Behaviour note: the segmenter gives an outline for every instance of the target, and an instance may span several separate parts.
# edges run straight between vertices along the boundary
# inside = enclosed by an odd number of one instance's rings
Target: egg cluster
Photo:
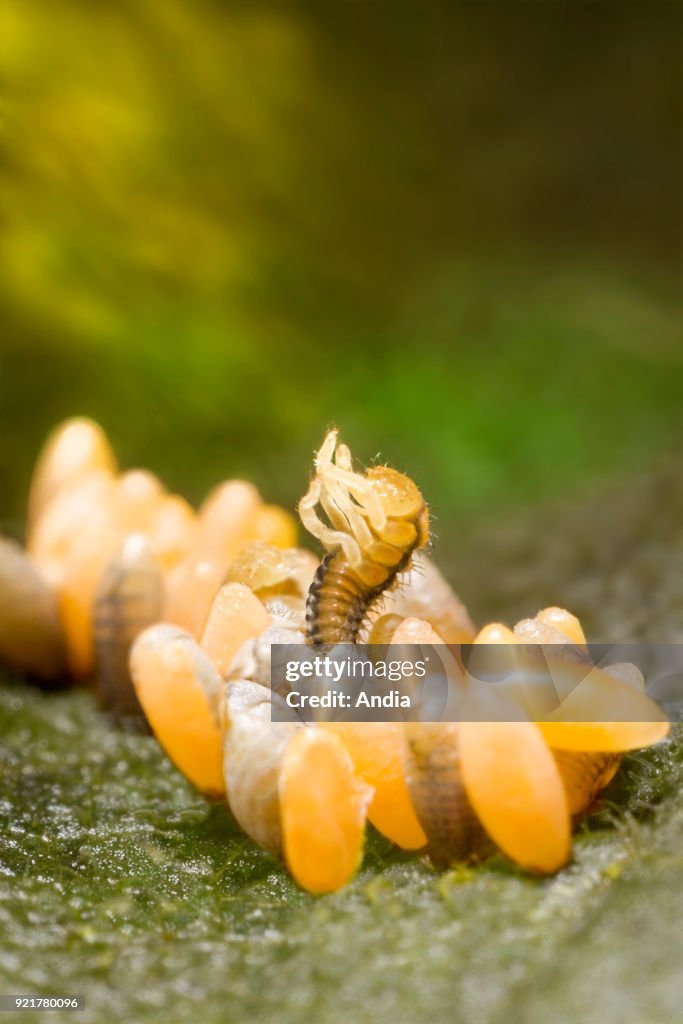
[[[581,623],[567,611],[551,607],[509,629],[498,623],[476,630],[461,602],[424,551],[429,535],[429,509],[413,481],[384,466],[356,472],[348,450],[330,431],[318,454],[311,483],[300,505],[301,521],[326,549],[323,559],[296,545],[296,523],[284,509],[264,503],[252,484],[234,479],[217,485],[197,511],[146,470],[120,471],[108,440],[97,423],[79,418],[57,428],[37,462],[30,493],[26,547],[0,539],[0,660],[11,668],[44,681],[91,679],[103,703],[123,722],[144,720],[175,765],[209,799],[226,800],[238,824],[257,843],[285,862],[299,885],[314,893],[334,891],[351,879],[361,859],[367,822],[405,850],[425,851],[437,867],[485,856],[496,847],[528,870],[553,873],[569,860],[571,830],[617,770],[623,753],[666,737],[669,723],[645,693],[643,677],[633,665],[591,666]],[[372,644],[485,645],[558,645],[558,658],[588,666],[574,697],[550,715],[529,697],[523,681],[514,694],[520,713],[516,721],[402,722],[300,721],[293,715],[273,716],[273,704],[283,699],[269,687],[272,643],[320,645],[360,641]],[[590,711],[608,701],[622,709],[621,722],[596,721]]]

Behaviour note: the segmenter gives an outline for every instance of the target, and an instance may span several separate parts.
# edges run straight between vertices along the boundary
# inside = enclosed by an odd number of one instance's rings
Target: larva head
[[[424,507],[424,500],[418,488],[410,478],[394,469],[384,466],[373,466],[366,471],[366,478],[370,483],[373,490],[379,497],[387,515],[393,518],[414,519],[420,514]]]
[[[365,476],[373,491],[379,499],[384,513],[388,521],[386,527],[380,531],[383,539],[390,543],[403,544],[401,527],[407,524],[414,526],[417,532],[416,548],[422,547],[429,541],[429,518],[428,509],[421,493],[415,483],[407,476],[390,467],[376,466],[368,469]]]

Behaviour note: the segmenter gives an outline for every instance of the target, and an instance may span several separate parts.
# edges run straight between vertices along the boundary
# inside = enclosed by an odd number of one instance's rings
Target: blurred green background
[[[280,3],[159,0],[100,2],[4,0],[0,14],[1,160],[0,514],[6,527],[19,531],[32,459],[47,430],[61,417],[83,412],[102,420],[126,465],[148,464],[194,500],[221,476],[253,477],[269,499],[292,505],[305,487],[312,452],[332,421],[364,462],[378,454],[415,476],[435,508],[441,543],[472,522],[542,498],[578,492],[604,477],[634,472],[680,442],[683,425],[682,236],[683,6],[677,3],[488,2],[445,5],[383,0],[291,0]]]

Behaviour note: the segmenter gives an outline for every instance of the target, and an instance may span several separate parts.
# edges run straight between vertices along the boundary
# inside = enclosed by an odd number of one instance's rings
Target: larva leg
[[[338,501],[333,498],[329,494],[323,493],[320,500],[321,505],[328,517],[332,526],[336,529],[344,531],[349,529],[349,522],[347,514],[341,508]]]
[[[320,482],[316,477],[311,482],[308,490],[304,496],[300,499],[299,505],[299,509],[313,509],[319,503],[322,489]]]
[[[314,507],[305,507],[302,502],[299,506],[299,514],[302,523],[311,535],[322,541],[325,534],[330,529],[320,519],[317,514]]]
[[[336,545],[340,546],[347,560],[351,566],[359,566],[363,561],[362,553],[356,540],[348,534],[337,531],[329,530],[326,536],[327,540],[325,542],[327,546],[332,547]]]
[[[372,536],[363,517],[361,509],[351,499],[347,488],[340,485],[336,480],[326,479],[321,501],[333,524],[339,528],[346,530],[351,528],[362,547],[372,542]],[[336,518],[331,514],[326,502],[330,502],[336,513]]]
[[[353,562],[349,557],[349,562],[356,570],[360,569],[363,556],[377,557],[382,562],[382,553],[388,553],[390,561],[386,564],[391,564],[396,553],[396,549],[376,539],[359,510],[354,506],[349,506],[342,514],[337,504],[323,494],[321,503],[332,523],[343,530],[350,530],[359,547],[359,561]]]
[[[315,510],[321,499],[322,488],[319,480],[315,479],[311,483],[309,489],[299,502],[298,510],[302,523],[309,532],[315,537],[324,543],[324,536],[329,527],[321,521]]]
[[[323,522],[316,513],[314,507],[307,507],[300,504],[299,511],[301,520],[306,529],[322,543],[324,547],[328,549],[341,548],[350,564],[357,565],[363,560],[360,548],[356,540],[351,535],[340,530],[335,530]]]
[[[346,499],[346,495],[338,487],[329,487],[329,496],[323,493],[321,503],[331,522],[337,529],[346,530],[350,528],[361,548],[365,550],[371,547],[375,540],[359,509]]]
[[[306,498],[301,500],[298,510],[301,521],[304,526],[312,535],[322,542],[324,542],[324,536],[331,529],[321,521],[315,509],[317,502],[307,503],[308,494]]]
[[[341,469],[349,472],[353,472],[353,468],[352,459],[349,447],[345,444],[340,444],[337,448],[335,458],[335,465]]]
[[[328,465],[332,464],[332,460],[336,445],[338,436],[338,431],[333,428],[327,435],[320,449],[316,455],[315,462],[315,467],[318,472],[323,471]]]
[[[376,539],[359,511],[354,508],[346,513],[348,524],[361,549],[366,552],[370,551],[376,543]]]
[[[348,533],[348,519],[341,510],[332,508],[332,504],[325,494],[320,481],[314,479],[308,491],[299,504],[299,512],[301,520],[306,529],[314,536],[327,548],[340,546],[351,565],[358,565],[362,560],[362,553],[356,539]],[[322,521],[316,511],[316,506],[321,502],[331,521],[338,529],[333,529]]]
[[[383,530],[386,525],[387,519],[379,496],[367,480],[352,471],[342,469],[335,465],[331,464],[324,469],[324,476],[344,486],[352,496],[358,500],[367,513],[373,528],[379,531]]]

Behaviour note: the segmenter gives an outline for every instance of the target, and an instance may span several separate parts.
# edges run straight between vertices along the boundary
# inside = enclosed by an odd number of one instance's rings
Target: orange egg
[[[290,548],[295,546],[297,542],[297,529],[296,524],[292,516],[282,508],[276,505],[262,505],[256,512],[249,531],[251,540],[267,542],[281,548]]]
[[[124,473],[117,479],[113,499],[116,519],[123,533],[149,532],[162,504],[165,492],[162,484],[153,473],[142,469],[134,469]]]
[[[30,530],[46,507],[59,492],[90,472],[99,470],[111,475],[116,472],[116,457],[102,428],[93,420],[85,418],[73,418],[62,423],[51,433],[38,458],[31,482],[29,500],[28,521]]]
[[[163,497],[151,517],[149,524],[149,538],[154,552],[163,570],[171,570],[189,556],[195,543],[197,534],[197,524],[195,512],[189,503],[179,495],[168,495]]]
[[[218,706],[223,684],[215,668],[190,634],[168,624],[160,624],[149,628],[139,635],[131,650],[130,669],[138,699],[157,739],[175,765],[206,796],[217,797],[224,793],[221,732],[218,721]]]
[[[258,490],[252,484],[238,480],[231,480],[223,483],[214,488],[200,507],[199,512],[198,554],[216,561],[229,562],[245,543],[252,539],[251,529],[256,515],[262,504]]]
[[[295,880],[304,888],[313,893],[333,892],[347,883],[356,872],[362,855],[366,814],[372,794],[371,788],[358,779],[351,759],[340,739],[331,733],[313,728],[307,728],[297,732],[288,745],[284,755],[279,782],[283,841],[286,862]]]
[[[402,724],[395,722],[340,722],[321,723],[319,727],[334,733],[341,741],[351,757],[357,773],[375,791],[368,809],[368,819],[382,834],[405,849],[420,849],[426,844],[426,837],[413,808],[404,775],[402,755]]]
[[[544,872],[555,872],[568,860],[570,851],[570,815],[565,789],[556,763],[537,725],[530,722],[464,722],[458,727],[462,777],[469,800],[477,816],[495,843],[516,862],[529,869]]]
[[[168,572],[167,579],[168,594],[164,617],[166,621],[187,629],[198,641],[201,637],[214,599],[226,577],[227,567],[225,563],[192,555],[179,565]]]
[[[201,638],[201,646],[222,676],[226,677],[236,653],[245,642],[263,632],[270,624],[271,619],[266,609],[247,586],[237,583],[230,583],[222,587],[218,592],[211,607],[208,619]]]

